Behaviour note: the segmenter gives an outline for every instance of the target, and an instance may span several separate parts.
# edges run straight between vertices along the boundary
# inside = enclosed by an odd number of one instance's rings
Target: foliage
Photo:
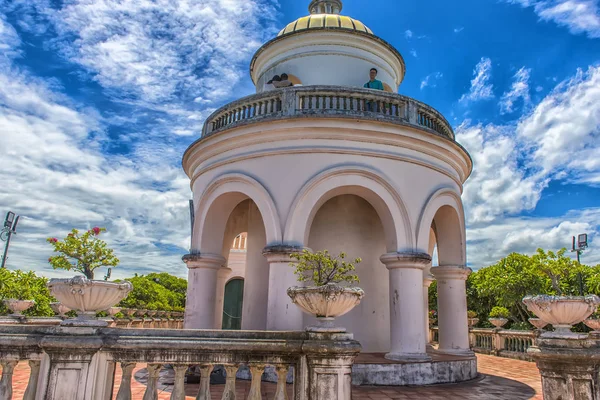
[[[176,307],[185,307],[186,296],[187,292],[187,280],[182,278],[177,277],[164,272],[162,273],[150,273],[145,277],[157,283],[173,293],[176,298]]]
[[[470,310],[468,312],[467,310],[467,315],[469,319],[477,318],[477,312]]]
[[[489,314],[490,319],[491,318],[509,318],[511,314],[510,315],[510,311],[507,308],[499,306],[494,306]]]
[[[353,263],[344,261],[347,253],[341,252],[338,257],[331,256],[327,250],[314,253],[305,249],[302,253],[296,253],[290,254],[291,258],[299,261],[290,263],[291,266],[295,267],[295,273],[299,282],[311,281],[317,286],[322,286],[331,283],[340,283],[345,282],[350,284],[359,282],[358,276],[352,273],[355,269],[355,265],[363,261],[359,258],[356,258]]]
[[[532,325],[526,322],[515,322],[517,323],[513,323],[510,327],[511,330],[528,331],[532,329]]]
[[[136,276],[126,279],[132,283],[133,289],[126,298],[121,301],[118,306],[120,307],[167,311],[183,311],[185,304],[185,295],[168,289],[159,282],[170,282],[172,287],[180,289],[181,284],[180,279],[185,282],[185,280],[171,276],[165,273],[161,274],[150,274],[147,276]],[[154,279],[158,279],[156,275],[160,275],[162,279],[158,282]]]
[[[583,273],[586,275],[586,285],[588,288],[589,293],[594,293],[600,295],[600,265],[596,265],[598,266],[592,267],[587,269],[587,273]]]
[[[546,251],[538,248],[536,254],[531,258],[534,268],[546,275],[550,280],[552,288],[556,295],[571,294],[576,294],[577,290],[572,290],[572,283],[568,281],[573,278],[578,273],[583,272],[581,264],[574,260],[565,256],[566,249],[564,248],[555,253],[552,251]]]
[[[437,311],[435,310],[430,310],[428,313],[428,318],[430,319],[437,320]]]
[[[581,274],[585,294],[600,294],[600,265],[593,267],[581,265],[568,257],[564,249],[557,252],[548,252],[540,250],[533,256],[516,253],[511,253],[497,263],[474,272],[469,277],[466,283],[468,309],[476,312],[482,326],[487,325],[487,318],[495,305],[509,309],[511,324],[527,323],[528,318],[535,316],[530,313],[522,302],[522,298],[528,295],[547,294],[580,295],[580,285],[578,275]],[[435,281],[429,288],[429,300],[431,309],[437,309],[437,286]]]
[[[25,300],[34,300],[36,305],[25,311],[23,315],[32,316],[52,316],[55,314],[50,307],[50,303],[56,300],[51,295],[46,285],[48,280],[43,277],[39,277],[32,271],[26,272],[18,270],[11,271],[3,267],[0,271],[0,300],[10,299]],[[4,315],[10,312],[1,301],[0,304],[0,315]]]
[[[112,249],[108,248],[106,243],[97,237],[107,229],[95,227],[80,235],[78,230],[74,229],[61,241],[56,238],[48,238],[47,242],[54,246],[54,252],[61,254],[49,258],[49,262],[54,269],[74,270],[83,274],[89,279],[94,279],[94,270],[101,267],[116,267],[119,262],[119,258],[115,257]]]

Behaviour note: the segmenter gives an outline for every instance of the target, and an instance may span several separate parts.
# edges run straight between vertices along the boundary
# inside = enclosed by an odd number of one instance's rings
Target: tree
[[[561,295],[565,294],[570,295],[576,295],[579,291],[573,281],[579,273],[584,273],[584,269],[580,263],[568,257],[564,256],[567,248],[563,248],[556,253],[538,248],[536,254],[531,257],[534,268],[541,273],[546,275],[550,280],[553,293],[551,294]]]
[[[162,272],[164,273],[151,273],[145,276],[146,278],[155,282],[164,287],[171,292],[172,292],[177,299],[177,307],[185,307],[185,303],[187,291],[187,280]]]
[[[322,286],[331,283],[339,283],[343,282],[350,283],[358,283],[359,279],[357,275],[352,273],[355,271],[355,265],[363,261],[359,258],[355,258],[354,263],[344,261],[346,254],[341,252],[338,257],[333,256],[326,250],[313,253],[305,249],[300,253],[295,253],[291,254],[291,258],[297,260],[297,262],[289,264],[295,268],[295,273],[299,282],[311,281],[317,286]]]
[[[54,269],[74,270],[83,274],[89,279],[94,280],[94,270],[101,267],[116,267],[119,262],[112,249],[108,248],[106,242],[98,238],[100,234],[106,231],[106,229],[96,227],[80,235],[78,229],[73,229],[62,242],[56,238],[48,238],[47,240],[54,248],[54,252],[61,254],[49,258],[49,262]]]
[[[155,310],[176,311],[183,311],[185,303],[185,297],[181,298],[179,293],[171,291],[147,276],[135,276],[126,280],[132,283],[133,289],[126,298],[119,303],[120,307]]]
[[[490,300],[488,304],[501,306],[510,310],[512,319],[526,323],[530,316],[526,308],[521,301],[523,297],[547,292],[549,285],[549,280],[534,268],[531,257],[517,253],[512,253],[493,265],[482,269],[473,274],[472,280],[478,296]]]
[[[35,305],[24,312],[24,315],[31,316],[53,316],[54,314],[50,306],[50,302],[57,301],[51,295],[46,285],[48,280],[43,277],[39,277],[32,271],[26,272],[18,270],[11,271],[3,267],[0,271],[0,299],[35,300]],[[0,303],[0,315],[4,315],[10,312],[1,301]]]

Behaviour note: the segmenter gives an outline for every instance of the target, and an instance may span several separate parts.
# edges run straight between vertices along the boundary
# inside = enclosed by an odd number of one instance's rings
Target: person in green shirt
[[[370,81],[364,84],[364,88],[366,88],[378,90],[384,90],[384,87],[382,82],[376,79],[375,79],[379,71],[375,68],[371,68],[370,73]]]

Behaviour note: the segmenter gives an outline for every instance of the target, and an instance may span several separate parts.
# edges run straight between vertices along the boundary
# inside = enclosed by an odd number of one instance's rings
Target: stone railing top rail
[[[455,136],[451,126],[441,114],[431,107],[407,96],[368,89],[336,86],[294,86],[265,92],[248,96],[221,107],[208,117],[203,127],[202,138],[231,128],[264,121],[304,117],[325,117],[357,118],[380,121],[413,127],[453,140]]]
[[[42,326],[38,325],[0,325],[0,353],[5,355],[14,351],[18,352],[22,346],[38,346],[42,349],[54,343],[60,343],[64,346],[82,348],[89,346],[107,351],[126,348],[132,350],[154,349],[157,353],[162,350],[209,351],[218,350],[231,353],[242,350],[246,352],[265,351],[286,354],[301,354],[310,343],[316,344],[322,341],[337,342],[350,353],[360,352],[360,344],[348,334],[317,334],[301,331],[238,331],[214,330],[134,329],[79,327]],[[317,352],[318,346],[312,349]]]
[[[486,328],[471,328],[469,331],[474,334],[490,335],[495,334],[506,336],[535,337],[536,333],[533,329],[532,331],[514,330],[508,329]]]

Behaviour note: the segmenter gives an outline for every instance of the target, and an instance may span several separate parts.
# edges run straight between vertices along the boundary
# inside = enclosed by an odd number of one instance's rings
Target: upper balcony
[[[219,132],[244,125],[269,121],[299,118],[344,118],[369,120],[395,124],[414,128],[455,141],[455,136],[451,126],[441,114],[431,107],[414,99],[401,95],[366,89],[335,86],[296,86],[261,93],[245,97],[222,107],[209,116],[204,125],[202,134],[203,138]]]

